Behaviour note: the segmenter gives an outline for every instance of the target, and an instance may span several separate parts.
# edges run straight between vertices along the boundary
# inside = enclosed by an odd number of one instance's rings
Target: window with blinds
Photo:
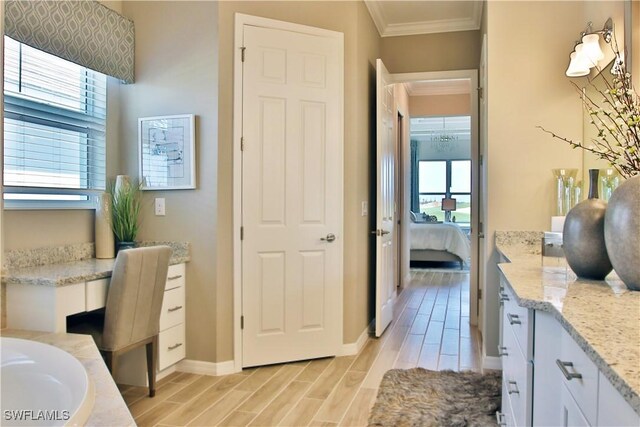
[[[52,200],[63,201],[87,201],[93,190],[105,190],[106,155],[105,138],[106,116],[106,76],[102,74],[30,47],[5,36],[4,95],[4,200],[40,201]]]

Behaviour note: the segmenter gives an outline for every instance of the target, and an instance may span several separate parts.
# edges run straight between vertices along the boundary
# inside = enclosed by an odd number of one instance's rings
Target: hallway
[[[238,374],[216,377],[183,373],[174,373],[160,381],[154,399],[146,397],[147,388],[122,386],[121,391],[138,426],[218,425],[301,426],[365,426],[382,377],[387,370],[394,368],[410,368],[418,366],[434,370],[480,370],[480,340],[476,327],[470,327],[468,321],[469,273],[412,269],[410,284],[396,301],[396,319],[380,339],[369,339],[358,355],[315,360],[249,369]]]

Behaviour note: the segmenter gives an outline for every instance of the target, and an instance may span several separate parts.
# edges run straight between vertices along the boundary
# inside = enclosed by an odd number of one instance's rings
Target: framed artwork
[[[138,123],[139,177],[143,190],[196,189],[195,152],[195,116],[191,114],[181,115],[140,118]]]

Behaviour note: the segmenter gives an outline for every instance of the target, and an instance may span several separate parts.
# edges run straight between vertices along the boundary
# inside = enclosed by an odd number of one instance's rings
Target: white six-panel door
[[[381,59],[377,59],[376,63],[377,77],[376,101],[377,137],[377,178],[376,189],[377,193],[376,220],[376,292],[375,335],[380,337],[393,318],[393,305],[396,295],[396,283],[395,260],[396,250],[394,246],[395,198],[395,139],[394,122],[397,114],[394,105],[394,87],[390,80],[389,74]]]
[[[242,335],[242,366],[253,366],[336,355],[341,342],[342,294],[342,252],[343,196],[342,159],[343,141],[342,106],[343,38],[318,36],[285,30],[244,25],[243,99],[242,204],[242,313],[244,320]]]

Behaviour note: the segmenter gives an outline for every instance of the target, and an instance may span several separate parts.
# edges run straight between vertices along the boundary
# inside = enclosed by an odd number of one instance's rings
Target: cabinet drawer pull
[[[177,343],[173,345],[168,347],[169,352],[170,351],[176,349],[184,344],[180,343]]]
[[[173,306],[175,307],[168,308],[168,312],[173,312],[179,310],[183,308],[183,306],[179,305],[177,306]]]
[[[168,281],[176,280],[182,277],[182,275],[178,275],[174,276],[168,277]]]
[[[496,420],[498,425],[501,426],[505,426],[507,425],[505,421],[504,420],[504,414],[498,411],[496,411]]]
[[[514,394],[518,394],[519,396],[519,391],[517,387],[517,382],[515,381],[508,381],[508,387],[507,385],[508,393],[509,395]],[[513,388],[509,387],[513,385],[515,387],[512,389]]]
[[[498,345],[498,356],[508,356],[507,347]]]
[[[519,315],[515,315],[510,313],[507,313],[507,317],[510,324],[512,325],[517,324],[521,324],[521,322],[519,319]]]
[[[510,300],[509,296],[505,293],[501,293],[500,292],[499,297],[500,302],[510,301]]]
[[[567,369],[567,367],[573,367],[573,363],[571,362],[565,362],[558,359],[556,359],[556,363],[565,378],[570,381],[570,380],[575,379],[580,379],[582,378],[582,374],[578,373],[570,373]]]

